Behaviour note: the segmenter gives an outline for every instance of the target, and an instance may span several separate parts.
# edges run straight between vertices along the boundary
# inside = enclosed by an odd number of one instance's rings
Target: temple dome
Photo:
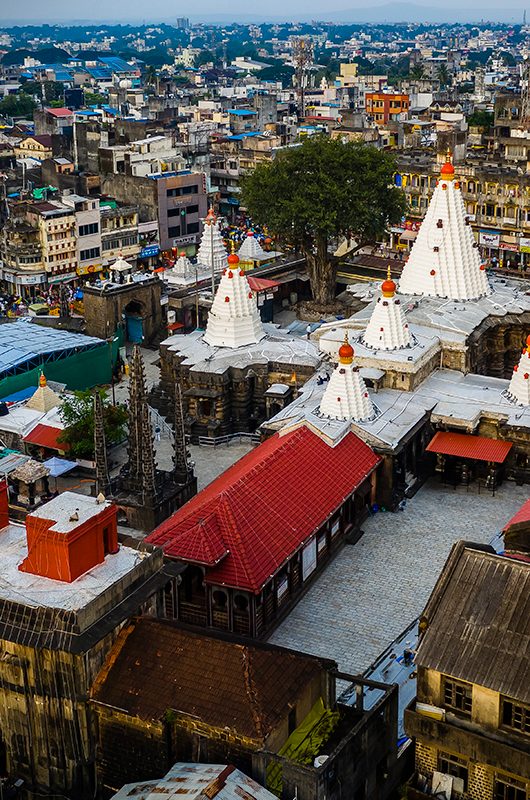
[[[354,350],[349,343],[347,333],[344,342],[339,349],[339,362],[332,374],[321,401],[319,411],[322,416],[340,420],[365,421],[374,417],[374,408],[364,381],[357,367],[353,365]]]
[[[208,344],[212,346],[235,348],[259,342],[265,335],[259,311],[253,294],[244,271],[239,269],[239,257],[233,252],[228,258],[228,269],[224,270],[209,313],[204,340]]]
[[[366,329],[360,340],[370,348],[381,350],[395,350],[410,346],[412,339],[400,300],[396,295],[396,285],[390,277],[390,267],[387,278],[382,284],[382,294],[376,302]]]
[[[454,301],[467,301],[481,298],[489,294],[490,290],[486,273],[482,265],[479,250],[471,227],[468,223],[467,215],[460,189],[460,182],[454,179],[454,166],[448,161],[442,168],[439,180],[399,281],[399,291],[405,294],[447,298]]]

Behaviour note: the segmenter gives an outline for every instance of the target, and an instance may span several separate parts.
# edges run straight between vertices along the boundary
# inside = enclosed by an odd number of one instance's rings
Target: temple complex
[[[337,442],[350,428],[384,457],[383,501],[392,506],[436,469],[443,480],[455,483],[477,479],[493,490],[506,474],[521,482],[530,480],[530,350],[527,338],[530,327],[530,299],[516,281],[488,277],[482,268],[451,163],[443,165],[439,183],[398,286],[389,277],[381,285],[359,284],[347,288],[366,305],[349,319],[323,324],[312,336],[328,360],[301,389],[298,398],[261,426],[264,433],[289,429],[304,421]],[[344,362],[344,347],[355,350],[355,368]]]
[[[181,385],[186,430],[195,441],[200,436],[218,437],[237,432],[253,432],[266,417],[282,409],[290,402],[307,379],[313,375],[322,360],[314,343],[279,330],[275,325],[261,321],[254,294],[241,267],[238,254],[233,253],[229,257],[213,302],[205,333],[197,329],[184,337],[178,335],[172,336],[162,342],[160,348],[161,384],[158,398],[153,399],[163,413],[172,418],[175,401],[175,386]]]

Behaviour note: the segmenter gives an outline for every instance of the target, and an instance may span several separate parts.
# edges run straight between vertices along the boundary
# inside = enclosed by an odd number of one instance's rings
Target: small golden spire
[[[43,372],[41,371],[39,379],[39,385],[40,387],[44,387],[47,385],[47,381],[45,376]]]
[[[391,267],[389,263],[387,270],[387,279],[390,280],[391,280]]]

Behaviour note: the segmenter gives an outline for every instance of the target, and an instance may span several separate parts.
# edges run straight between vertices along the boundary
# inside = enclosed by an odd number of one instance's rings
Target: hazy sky
[[[145,22],[171,21],[179,16],[189,16],[192,20],[219,21],[248,20],[309,19],[313,18],[337,21],[445,21],[476,21],[482,18],[503,21],[521,21],[526,0],[509,0],[508,9],[494,0],[467,0],[464,8],[455,0],[441,4],[426,0],[393,3],[386,0],[370,0],[364,3],[354,0],[269,0],[266,4],[249,2],[249,0],[202,0],[197,4],[175,0],[151,0],[147,3],[128,0],[50,0],[27,0],[23,3],[15,4],[13,0],[0,0],[0,23],[5,24],[21,22],[56,22],[65,23],[77,21],[108,22]]]

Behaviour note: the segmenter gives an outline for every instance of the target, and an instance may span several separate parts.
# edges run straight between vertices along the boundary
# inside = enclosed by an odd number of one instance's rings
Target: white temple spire
[[[228,267],[223,273],[209,313],[204,340],[208,344],[212,346],[234,348],[259,342],[265,335],[259,311],[254,297],[245,274],[239,265],[239,256],[233,252],[228,258]]]
[[[333,419],[359,421],[366,421],[374,415],[374,408],[364,381],[357,368],[353,363],[354,351],[348,340],[347,332],[344,342],[339,349],[339,362],[331,376],[321,401],[319,410],[322,415]]]
[[[239,257],[241,261],[265,261],[269,257],[257,240],[253,232],[249,231],[242,244],[238,252]]]
[[[396,284],[391,278],[390,266],[389,265],[387,279],[381,284],[382,294],[376,302],[366,329],[362,337],[362,342],[370,348],[382,350],[395,350],[410,346],[412,340],[408,325],[405,319],[400,300],[396,295]]]
[[[454,166],[449,159],[441,168],[439,179],[417,237],[403,270],[399,284],[399,293],[438,297],[464,301],[477,299],[489,294],[490,290],[484,266],[471,227],[468,223],[466,212],[460,189],[460,182],[456,180]]]
[[[204,221],[204,226],[200,244],[197,256],[197,263],[203,268],[211,270],[213,261],[214,272],[219,272],[226,268],[227,264],[227,254],[223,239],[219,227],[219,223],[211,207]]]
[[[528,336],[519,361],[514,367],[508,390],[508,395],[513,402],[523,406],[530,406],[530,336]]]

